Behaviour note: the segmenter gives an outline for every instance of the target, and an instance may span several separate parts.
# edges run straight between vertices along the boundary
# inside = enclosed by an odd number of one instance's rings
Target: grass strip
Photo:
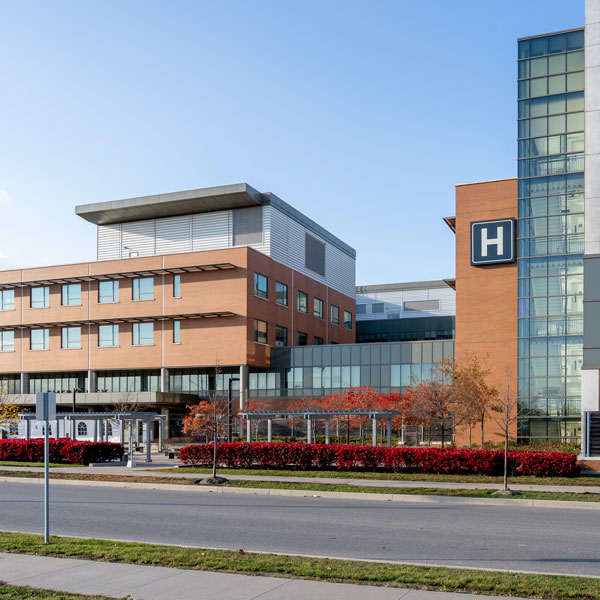
[[[231,480],[219,487],[258,489],[278,489],[320,492],[365,493],[422,496],[444,496],[474,498],[495,498],[496,489],[458,489],[436,488],[406,488],[362,486],[343,484],[335,484],[257,481],[245,480]],[[200,480],[178,478],[125,475],[93,474],[82,473],[57,473],[49,475],[51,479],[61,479],[81,481],[104,481],[120,483],[141,483],[158,485],[167,484],[185,486],[196,486]],[[515,498],[526,499],[561,501],[600,502],[600,494],[588,493],[518,491],[512,496],[502,497],[510,500]],[[43,477],[43,473],[0,471],[0,476],[15,478],[34,478],[39,479]]]
[[[430,474],[411,473],[357,472],[322,470],[306,471],[300,470],[250,469],[219,468],[219,474],[225,476],[229,474],[269,476],[280,476],[313,478],[318,477],[352,479],[368,479],[402,481],[426,481],[460,483],[502,483],[503,476],[473,475]],[[588,475],[590,476],[566,477],[545,477],[515,476],[510,478],[513,483],[529,485],[600,486],[600,475]],[[212,469],[196,467],[174,467],[176,468],[155,469],[161,472],[196,473],[203,474],[212,473]]]
[[[108,597],[95,595],[82,595],[28,587],[8,585],[0,581],[0,600],[109,600]]]
[[[16,461],[0,461],[0,467],[5,466],[31,467],[44,467],[44,462],[38,462]],[[50,463],[49,467],[70,467],[79,468],[83,466],[69,463]]]
[[[558,600],[600,600],[600,580],[585,577],[497,572],[397,564],[252,553],[243,551],[225,551],[152,544],[52,536],[50,545],[45,545],[41,535],[0,532],[0,551],[44,556],[65,557],[112,562],[259,575],[270,575],[327,581],[395,587],[407,587],[443,591],[466,592]]]

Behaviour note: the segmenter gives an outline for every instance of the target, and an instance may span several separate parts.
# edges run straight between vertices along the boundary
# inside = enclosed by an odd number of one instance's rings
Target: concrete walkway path
[[[498,483],[447,482],[441,481],[407,481],[353,478],[350,473],[345,478],[266,475],[238,475],[227,473],[224,477],[233,480],[298,483],[335,484],[341,485],[398,488],[463,489],[502,489],[502,484]],[[138,462],[138,466],[132,469],[124,466],[70,467],[54,467],[50,469],[51,473],[73,473],[123,475],[134,475],[138,477],[162,477],[196,479],[201,479],[207,475],[199,473],[160,472],[160,469],[176,467],[177,463],[173,461],[167,461],[161,456],[162,460],[151,463]],[[518,484],[518,478],[509,478],[509,487],[516,491],[535,491],[557,493],[583,493],[600,494],[600,477],[597,486],[532,484]],[[43,472],[43,467],[12,467],[0,465],[0,471],[20,471]]]
[[[8,584],[90,595],[96,594],[116,598],[128,596],[133,600],[162,600],[169,598],[180,600],[307,600],[481,600],[485,598],[508,599],[504,597],[428,591],[333,583],[263,576],[253,576],[159,567],[122,564],[15,554],[0,553],[0,580]]]

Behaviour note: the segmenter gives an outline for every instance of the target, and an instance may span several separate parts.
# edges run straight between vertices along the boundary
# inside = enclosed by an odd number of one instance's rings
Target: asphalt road
[[[51,490],[51,531],[56,534],[237,549],[409,562],[600,576],[600,515],[597,511],[562,508],[492,507],[434,503],[391,503],[380,501],[343,500],[319,498],[273,497],[248,494],[214,494],[197,492],[66,486],[54,486]],[[0,486],[0,530],[43,532],[43,485],[2,482]]]

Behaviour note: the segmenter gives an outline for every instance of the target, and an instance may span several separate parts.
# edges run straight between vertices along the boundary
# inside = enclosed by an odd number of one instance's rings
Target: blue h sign
[[[512,218],[486,221],[474,222],[471,223],[471,264],[475,266],[515,262],[515,220]]]

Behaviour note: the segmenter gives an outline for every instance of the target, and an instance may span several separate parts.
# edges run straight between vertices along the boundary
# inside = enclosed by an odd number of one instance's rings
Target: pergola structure
[[[387,425],[387,447],[391,447],[391,422],[392,418],[403,413],[399,411],[373,410],[325,411],[242,411],[237,414],[247,420],[247,442],[252,442],[251,427],[251,420],[267,420],[267,429],[268,441],[272,442],[272,421],[275,419],[283,419],[295,416],[301,417],[307,421],[307,443],[312,443],[312,420],[325,420],[325,443],[330,444],[330,419],[341,416],[368,416],[372,421],[372,445],[377,447],[377,428],[378,420],[386,419]]]
[[[59,438],[59,423],[63,420],[65,435],[68,430],[67,421],[75,424],[71,429],[72,439],[77,440],[77,421],[94,421],[93,441],[108,441],[108,432],[107,421],[119,421],[119,442],[125,444],[125,424],[129,423],[129,430],[130,454],[131,452],[133,436],[132,432],[134,424],[142,422],[144,431],[146,462],[151,462],[151,434],[150,423],[159,422],[159,429],[158,448],[159,452],[163,452],[164,426],[166,416],[151,412],[98,412],[94,413],[83,412],[79,413],[57,413],[55,421],[55,438]],[[31,439],[31,421],[36,421],[36,415],[29,413],[21,413],[18,418],[25,422],[26,428],[25,439]]]

